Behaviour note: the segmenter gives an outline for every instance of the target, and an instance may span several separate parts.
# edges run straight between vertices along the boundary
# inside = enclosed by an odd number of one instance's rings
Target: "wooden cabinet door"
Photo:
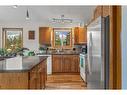
[[[73,60],[71,63],[71,72],[73,73],[77,72],[76,68],[77,68],[75,63],[77,62],[73,62],[75,61],[73,56]]]
[[[87,42],[87,28],[85,27],[75,27],[74,30],[74,44],[83,44]]]
[[[71,64],[73,60],[73,56],[71,55],[63,55],[62,61],[63,59],[62,64],[62,72],[66,72],[64,73],[68,72],[71,72]]]
[[[28,89],[29,88],[28,85],[29,81],[28,83],[28,74],[29,76],[28,72],[1,72],[0,75],[0,89],[2,90],[3,88],[3,90],[7,89],[11,90],[10,89],[14,90],[15,89]]]
[[[61,63],[62,65],[62,55],[53,55],[52,58],[52,72],[55,73],[62,72]]]
[[[44,89],[45,88],[45,84],[46,78],[47,77],[46,74],[47,74],[45,70],[47,70],[44,68],[48,68],[46,66],[46,61],[44,61],[38,65],[34,68],[35,69],[31,71],[30,74],[30,89]]]
[[[48,61],[44,61],[42,64],[42,68],[41,77],[41,85],[43,89],[45,88],[45,84],[47,79],[47,63],[46,62]]]
[[[35,70],[32,70],[30,73],[30,89],[37,89],[37,74]]]
[[[42,88],[41,83],[41,76],[40,72],[37,72],[37,73],[36,77],[37,75],[36,82],[37,82],[36,85],[36,89],[38,89]]]
[[[79,44],[83,44],[86,43],[87,39],[87,33],[86,28],[82,27],[80,28],[79,29]]]
[[[80,28],[76,27],[74,29],[74,44],[78,44],[78,43],[79,39],[78,41],[79,37],[79,29]]]
[[[73,55],[73,60],[71,64],[71,72],[78,73],[79,73],[80,70],[79,65],[80,61],[79,63],[79,55]]]
[[[53,73],[79,73],[79,62],[80,64],[79,59],[79,55],[53,55],[52,58],[53,61],[52,68]]]
[[[103,12],[102,11],[102,6],[97,6],[94,11],[94,15],[93,19],[95,19],[100,16],[102,16]]]
[[[52,28],[48,27],[40,27],[39,30],[39,43],[42,44],[47,44],[45,45],[49,44],[47,45],[51,44],[51,34]]]
[[[37,76],[36,74],[37,78],[37,89],[41,89],[42,87],[42,83],[41,85],[42,81],[42,76],[41,78],[42,74],[42,63],[41,63],[36,67],[37,69]]]

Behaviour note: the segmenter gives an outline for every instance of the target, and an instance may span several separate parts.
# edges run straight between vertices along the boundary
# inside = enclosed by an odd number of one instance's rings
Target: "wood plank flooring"
[[[66,74],[61,74],[63,75],[59,74],[54,74],[52,75],[48,75],[47,77],[46,88],[47,90],[51,89],[52,90],[57,89],[55,90],[60,89],[77,89],[77,90],[81,89],[85,89],[86,87],[86,85],[81,78],[80,75],[68,74],[70,75]]]

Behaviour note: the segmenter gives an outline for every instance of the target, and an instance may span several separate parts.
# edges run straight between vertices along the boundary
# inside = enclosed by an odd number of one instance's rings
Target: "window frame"
[[[2,48],[6,48],[7,38],[6,40],[7,37],[6,32],[7,34],[7,30],[13,30],[11,31],[15,30],[13,31],[17,30],[21,30],[21,36],[22,40],[21,45],[21,49],[23,46],[23,28],[2,28]]]
[[[52,32],[53,37],[52,46],[54,48],[59,48],[68,49],[72,48],[72,28],[53,28],[53,34]],[[66,46],[59,46],[55,45],[55,30],[58,31],[56,30],[60,31],[64,31],[65,29],[65,33],[67,29],[70,33],[70,45]]]

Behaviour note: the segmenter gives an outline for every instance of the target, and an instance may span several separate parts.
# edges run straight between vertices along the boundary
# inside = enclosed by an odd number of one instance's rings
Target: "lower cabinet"
[[[78,55],[73,55],[73,59],[71,65],[71,72],[80,72],[80,60]]]
[[[44,61],[43,64],[41,63],[35,67],[31,70],[29,76],[30,74],[29,79],[29,88],[32,89],[42,89],[43,88],[44,90],[45,86],[45,82],[47,78],[46,67],[46,60],[44,64]]]
[[[35,71],[31,71],[30,74],[30,82],[29,80],[30,86],[29,85],[30,89],[36,89],[37,87],[37,78],[36,71],[34,72]]]
[[[52,66],[53,73],[79,73],[79,55],[53,55],[52,58],[53,59]]]
[[[28,78],[29,74],[26,72],[0,72],[0,89],[5,89],[3,90],[8,89],[29,89],[29,82]]]
[[[45,84],[47,76],[47,72],[46,68],[47,68],[46,64],[47,60],[44,61],[38,64],[31,69],[27,71],[19,72],[0,72],[0,89],[43,89],[45,88]]]
[[[71,72],[71,67],[72,63],[71,65],[73,56],[71,55],[63,55],[62,66],[62,72],[66,72],[64,73],[69,72]]]
[[[53,73],[62,72],[62,56],[60,55],[52,55],[52,62],[53,60],[52,65],[52,71]]]

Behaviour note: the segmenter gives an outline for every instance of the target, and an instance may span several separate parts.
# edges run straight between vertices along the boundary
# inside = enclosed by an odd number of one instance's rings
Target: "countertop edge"
[[[17,73],[24,72],[28,72],[36,66],[47,59],[49,57],[47,56],[43,56],[43,57],[42,59],[40,55],[39,58],[41,58],[39,62],[30,68],[28,69],[16,70],[0,70],[0,73]]]

